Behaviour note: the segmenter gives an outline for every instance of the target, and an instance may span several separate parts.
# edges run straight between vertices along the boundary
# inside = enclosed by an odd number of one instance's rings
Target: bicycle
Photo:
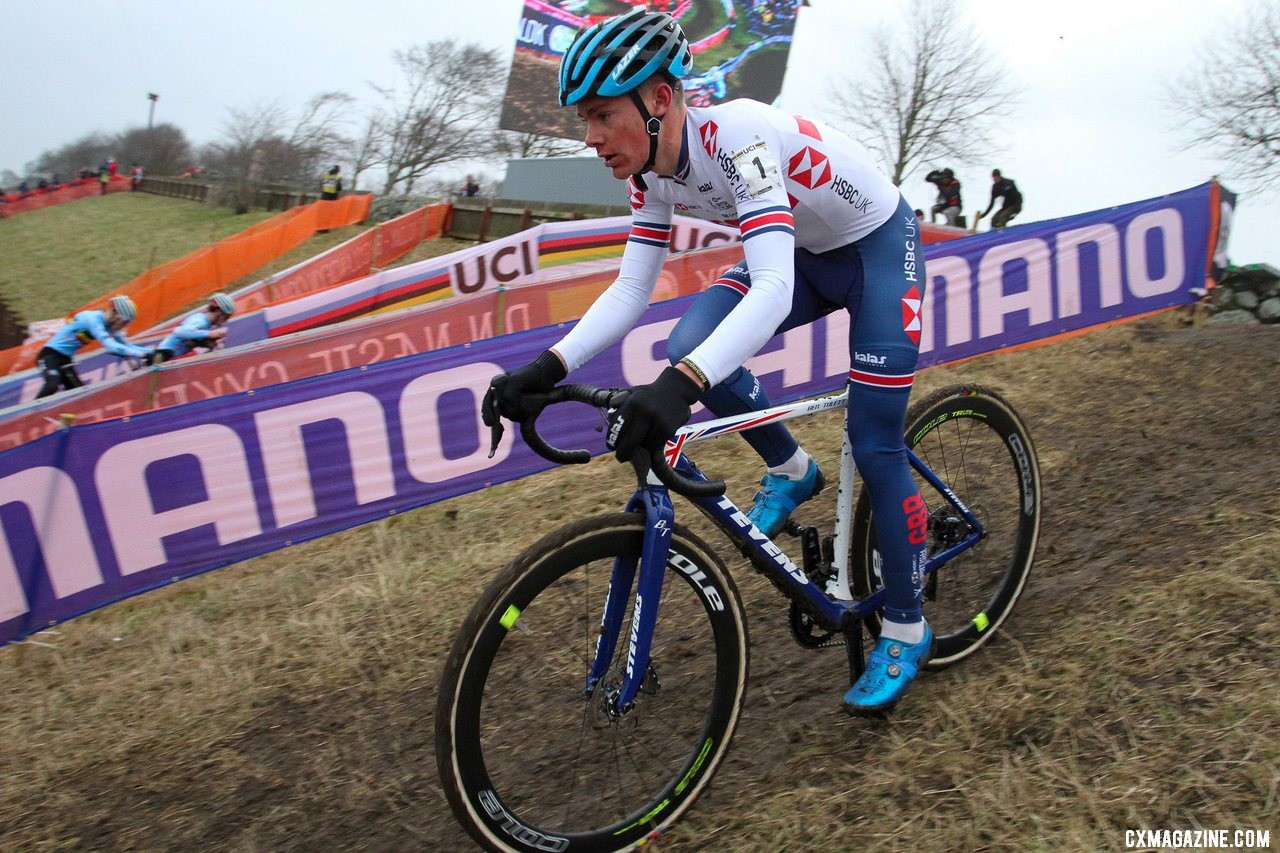
[[[486,849],[508,851],[620,850],[639,846],[668,828],[694,803],[725,757],[743,706],[748,674],[748,631],[738,588],[715,550],[676,520],[670,491],[686,496],[791,602],[790,625],[794,639],[807,648],[845,644],[852,680],[864,668],[863,629],[877,637],[882,593],[874,520],[865,490],[852,501],[856,473],[845,432],[834,534],[819,539],[817,529],[789,522],[787,532],[799,537],[804,558],[799,566],[724,495],[724,482],[707,479],[683,450],[694,441],[845,406],[847,393],[832,396],[684,427],[654,460],[636,460],[637,486],[624,511],[568,524],[522,552],[498,574],[461,626],[444,669],[436,713],[436,761],[448,803],[469,834]],[[929,545],[925,581],[926,613],[938,643],[927,669],[940,669],[968,657],[989,641],[1014,607],[1034,562],[1040,515],[1040,473],[1030,436],[1018,415],[999,394],[974,384],[943,388],[911,406],[906,437],[910,463],[927,504]],[[618,407],[627,392],[566,384],[538,399],[537,410],[572,400],[604,409]],[[590,453],[552,448],[536,429],[537,413],[520,427],[532,449],[557,463],[586,462]]]

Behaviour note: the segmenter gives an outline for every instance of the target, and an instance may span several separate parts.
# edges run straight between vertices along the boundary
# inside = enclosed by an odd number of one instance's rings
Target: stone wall
[[[1266,264],[1256,264],[1230,268],[1217,287],[1213,288],[1206,298],[1209,313],[1208,322],[1217,323],[1275,324],[1280,322],[1280,272]]]

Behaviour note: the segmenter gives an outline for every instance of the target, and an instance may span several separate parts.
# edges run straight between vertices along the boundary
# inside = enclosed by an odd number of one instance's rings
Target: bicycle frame
[[[669,547],[676,514],[668,489],[651,472],[646,482],[639,485],[625,507],[628,512],[644,512],[646,518],[640,559],[615,560],[586,688],[589,693],[605,678],[616,652],[627,601],[636,587],[623,683],[610,698],[613,713],[626,713],[645,685],[666,566],[672,560]],[[747,552],[750,558],[792,601],[801,602],[826,631],[862,630],[857,623],[873,614],[883,604],[883,587],[858,600],[850,591],[848,557],[850,543],[856,471],[846,429],[842,448],[832,566],[837,576],[822,589],[783,550],[753,524],[727,496],[689,499],[722,531]],[[708,479],[682,451],[688,443],[847,406],[847,391],[841,394],[683,427],[668,444],[665,452],[670,466],[687,477],[700,481]],[[985,528],[965,504],[909,447],[907,451],[910,466],[931,484],[965,520],[971,531],[963,538],[947,546],[926,560],[923,574],[927,577],[948,561],[977,544],[985,535]],[[696,583],[698,578],[676,561],[671,565]]]

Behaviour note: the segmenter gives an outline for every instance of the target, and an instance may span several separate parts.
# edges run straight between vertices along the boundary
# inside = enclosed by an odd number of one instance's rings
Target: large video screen
[[[578,139],[583,131],[573,109],[558,106],[557,78],[560,59],[578,31],[602,19],[627,12],[638,6],[669,13],[677,19],[691,42],[695,68],[684,81],[687,101],[691,106],[704,106],[744,96],[771,104],[780,94],[798,9],[808,0],[657,0],[645,3],[617,2],[613,0],[525,0],[500,122],[503,129]]]

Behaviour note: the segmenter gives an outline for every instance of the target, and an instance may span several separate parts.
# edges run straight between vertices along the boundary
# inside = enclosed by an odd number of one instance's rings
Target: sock
[[[796,453],[781,465],[767,468],[768,474],[781,475],[791,480],[800,480],[807,474],[809,465],[810,457],[803,449],[797,448]]]
[[[921,642],[924,638],[924,632],[925,624],[923,619],[913,623],[900,623],[886,619],[882,620],[881,636],[890,639],[906,644],[914,645]]]

